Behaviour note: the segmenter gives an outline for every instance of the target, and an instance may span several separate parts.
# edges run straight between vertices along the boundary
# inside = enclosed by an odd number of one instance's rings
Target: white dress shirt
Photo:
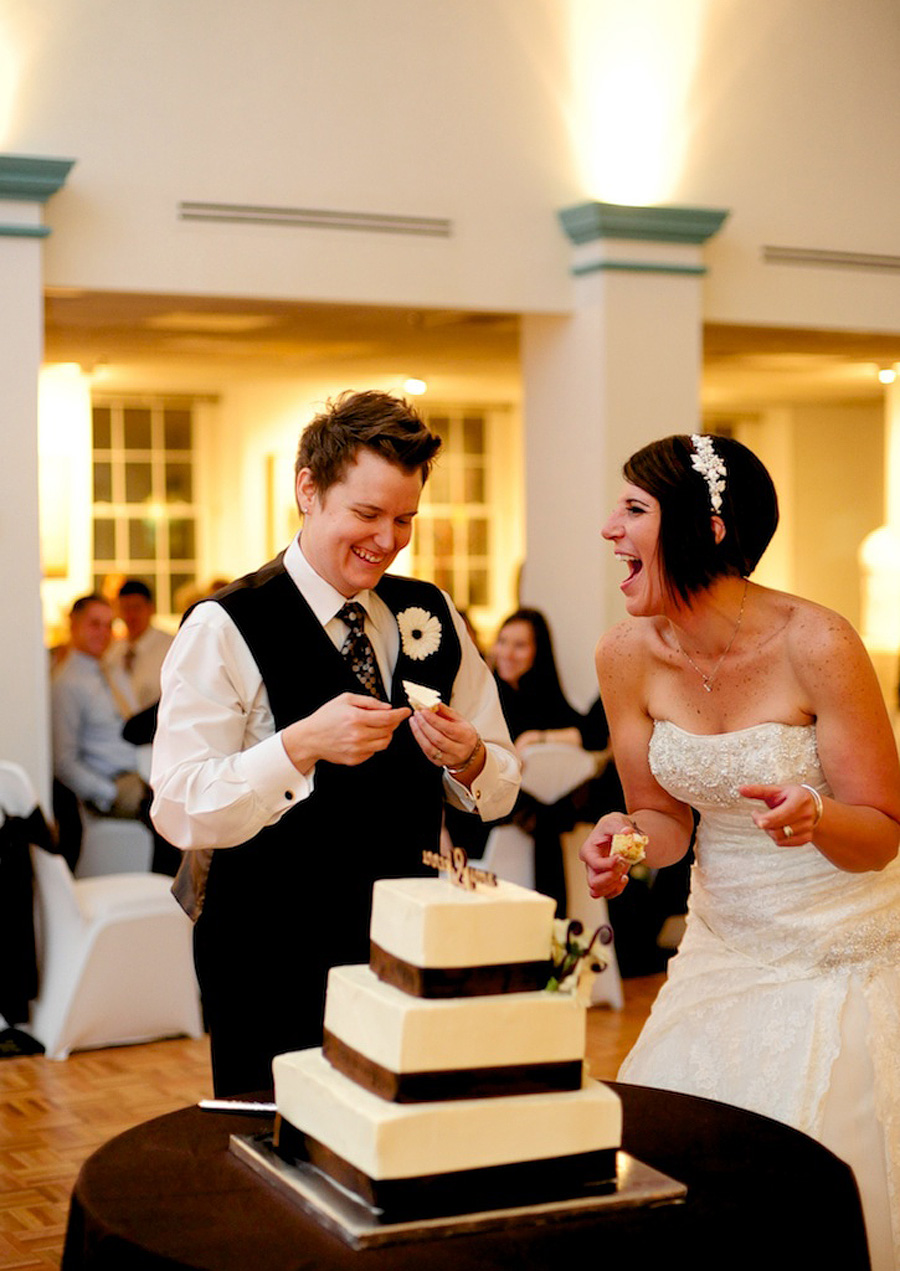
[[[237,627],[221,605],[207,602],[196,607],[181,627],[163,667],[159,722],[154,744],[150,784],[155,792],[151,818],[165,839],[183,849],[223,848],[245,842],[314,791],[315,769],[303,776],[293,765],[276,730],[266,690],[257,665]],[[486,743],[485,765],[470,791],[444,772],[445,795],[458,807],[475,811],[486,821],[509,813],[518,793],[520,764],[508,735],[493,677],[469,638],[461,618],[448,600],[463,653],[449,704],[472,724]],[[287,573],[339,650],[348,629],[337,614],[348,600],[311,569],[295,537],[284,556]],[[367,610],[366,627],[389,695],[400,642],[395,616],[373,590],[352,597]]]

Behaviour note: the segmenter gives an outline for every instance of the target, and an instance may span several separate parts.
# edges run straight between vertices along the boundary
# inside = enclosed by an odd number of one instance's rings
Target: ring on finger
[[[793,828],[789,824],[785,824],[782,829],[783,836],[789,839],[793,837],[794,833]]]
[[[440,762],[443,758],[443,752],[439,749],[435,749],[433,757],[436,762]]]

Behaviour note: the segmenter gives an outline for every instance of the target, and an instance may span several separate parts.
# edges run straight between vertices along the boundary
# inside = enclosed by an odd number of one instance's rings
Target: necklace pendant
[[[712,693],[712,685],[707,677],[703,677],[703,687],[707,693]]]

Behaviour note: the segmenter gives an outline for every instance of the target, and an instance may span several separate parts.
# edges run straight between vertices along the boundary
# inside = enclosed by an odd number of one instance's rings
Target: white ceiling
[[[85,369],[128,367],[184,372],[214,368],[218,378],[248,374],[308,375],[350,382],[416,375],[437,390],[462,378],[489,391],[518,396],[519,322],[516,314],[302,303],[52,289],[46,295],[46,359],[53,362],[79,362]],[[704,332],[703,407],[708,412],[750,411],[779,402],[875,399],[883,393],[876,371],[900,360],[900,335],[852,332],[829,332],[710,324]]]

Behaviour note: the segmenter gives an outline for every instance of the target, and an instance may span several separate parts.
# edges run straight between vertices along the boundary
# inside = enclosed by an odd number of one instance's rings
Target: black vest
[[[235,930],[258,926],[292,931],[301,965],[304,951],[325,941],[337,954],[326,956],[327,965],[367,960],[371,890],[374,879],[424,874],[421,854],[438,846],[442,811],[442,771],[423,755],[406,722],[399,725],[389,748],[356,767],[319,762],[316,766],[313,793],[246,844],[213,852],[203,913]],[[235,582],[214,597],[236,624],[259,668],[278,730],[308,714],[344,691],[361,692],[360,685],[288,575],[280,557],[257,572]],[[415,661],[402,648],[392,675],[393,705],[407,705],[401,682],[406,679],[435,688],[449,702],[462,655],[448,606],[436,587],[419,581],[386,575],[376,591],[395,615],[416,606],[440,619],[441,643],[433,654]]]

